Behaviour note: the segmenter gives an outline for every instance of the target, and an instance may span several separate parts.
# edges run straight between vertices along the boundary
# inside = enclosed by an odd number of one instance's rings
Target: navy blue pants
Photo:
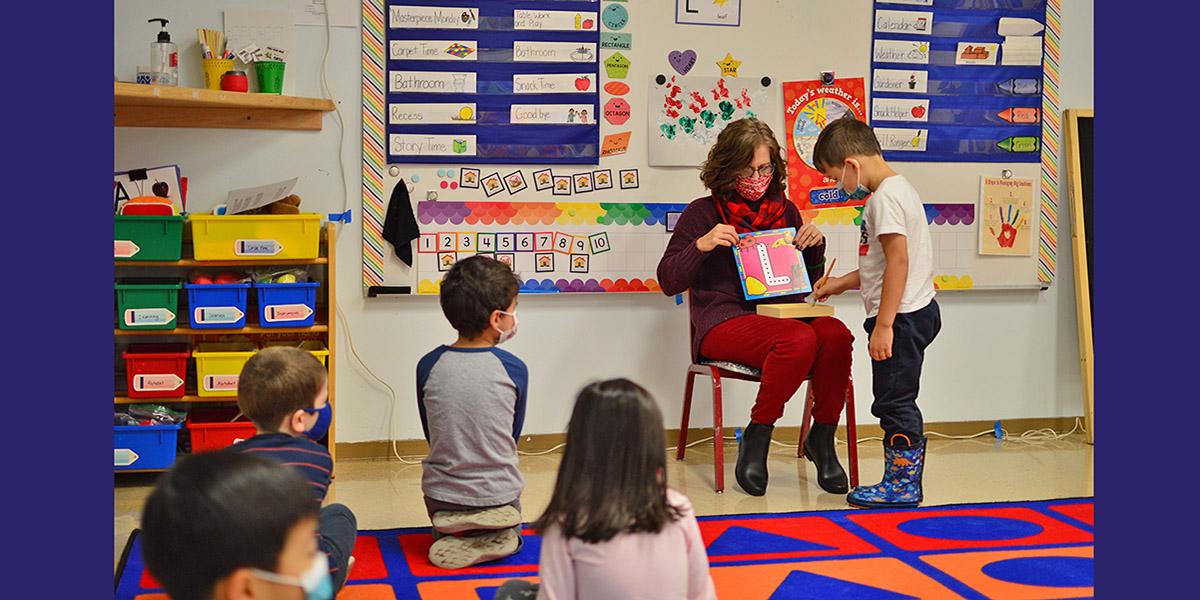
[[[921,373],[925,350],[941,330],[940,308],[934,299],[926,307],[910,313],[898,313],[893,324],[892,358],[881,361],[872,360],[874,402],[871,411],[880,421],[886,443],[890,442],[892,435],[898,433],[908,436],[913,443],[918,443],[923,433],[923,419],[917,404]],[[869,336],[876,326],[876,317],[865,320],[864,327]]]
[[[344,585],[347,576],[348,565],[357,537],[357,523],[355,515],[343,504],[331,504],[321,508],[318,517],[318,548],[328,555],[331,577],[335,594]]]

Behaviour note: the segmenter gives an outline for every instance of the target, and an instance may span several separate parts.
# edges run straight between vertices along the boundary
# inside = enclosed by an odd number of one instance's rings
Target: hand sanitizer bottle
[[[178,54],[176,44],[171,42],[170,34],[165,28],[169,21],[164,18],[152,18],[147,22],[161,22],[162,30],[158,33],[156,42],[151,44],[150,57],[150,69],[153,74],[154,83],[158,85],[173,86],[178,86]]]

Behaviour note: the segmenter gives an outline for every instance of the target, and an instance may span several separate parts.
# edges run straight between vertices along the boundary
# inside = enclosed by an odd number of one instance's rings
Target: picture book
[[[796,228],[784,228],[739,234],[739,244],[733,250],[741,284],[746,300],[752,300],[810,292],[812,288],[800,251],[793,245]]]

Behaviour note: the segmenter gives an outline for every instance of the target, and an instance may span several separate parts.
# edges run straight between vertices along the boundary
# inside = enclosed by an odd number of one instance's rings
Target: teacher
[[[845,494],[849,490],[846,475],[835,454],[834,435],[844,404],[850,375],[853,335],[837,318],[785,319],[757,315],[757,303],[797,302],[799,295],[752,301],[745,301],[731,247],[736,246],[741,233],[791,227],[798,229],[793,243],[801,251],[810,282],[822,277],[825,261],[825,237],[813,223],[805,223],[799,211],[784,195],[786,167],[779,144],[767,124],[747,117],[729,124],[719,135],[699,175],[710,195],[692,201],[681,215],[657,269],[660,286],[667,296],[690,291],[690,318],[694,331],[691,351],[693,359],[735,362],[762,370],[757,397],[739,446],[735,471],[737,483],[750,495],[764,495],[768,482],[767,457],[775,422],[782,416],[784,405],[810,376],[814,392],[813,424],[805,444],[805,454],[817,465],[819,487],[830,493]]]

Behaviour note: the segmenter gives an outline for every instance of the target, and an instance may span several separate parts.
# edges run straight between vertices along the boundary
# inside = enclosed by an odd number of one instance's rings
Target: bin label
[[[203,389],[206,391],[237,391],[239,374],[231,374],[229,375],[208,375],[203,378]]]
[[[305,304],[284,304],[282,305],[269,305],[264,308],[265,321],[273,323],[278,322],[303,321],[313,314],[313,309]]]
[[[236,240],[234,244],[235,254],[239,256],[273,256],[278,254],[283,250],[283,246],[275,240],[271,239],[260,240],[249,239],[245,240]]]
[[[141,308],[137,309],[127,309],[124,314],[124,321],[126,326],[143,326],[164,325],[169,323],[175,319],[175,315],[171,310],[164,308]]]
[[[174,373],[169,373],[165,374],[140,374],[133,377],[133,389],[138,392],[157,391],[170,391],[178,389],[184,384],[184,380]]]
[[[114,466],[119,467],[131,466],[138,460],[139,455],[131,449],[123,448],[114,448]]]
[[[114,258],[130,258],[134,256],[140,251],[140,247],[134,242],[130,240],[114,240]]]
[[[199,307],[194,309],[193,322],[200,324],[215,324],[236,323],[244,317],[245,313],[237,307],[231,306],[224,306],[222,307]]]

